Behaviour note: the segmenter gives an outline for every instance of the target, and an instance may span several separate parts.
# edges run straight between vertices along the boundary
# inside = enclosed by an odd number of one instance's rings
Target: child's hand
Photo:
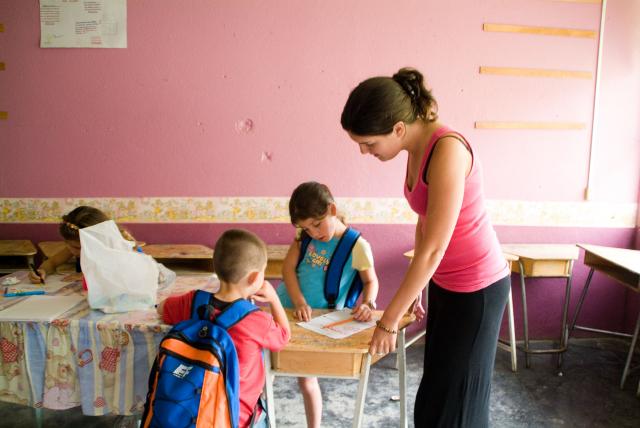
[[[29,278],[32,283],[37,284],[41,284],[42,282],[46,277],[46,271],[43,269],[38,269],[37,271],[40,276],[39,278],[33,271],[29,271]]]
[[[299,320],[304,321],[308,321],[311,319],[312,309],[309,305],[308,306],[305,301],[305,303],[296,306],[294,310],[294,317]]]
[[[278,299],[277,293],[273,287],[269,282],[265,280],[262,285],[260,289],[257,290],[255,294],[251,296],[251,299],[259,302],[266,303],[272,303],[273,301]]]
[[[352,311],[353,316],[355,320],[363,322],[370,321],[372,317],[373,313],[373,312],[370,307],[366,304],[360,304],[359,306],[355,307]]]

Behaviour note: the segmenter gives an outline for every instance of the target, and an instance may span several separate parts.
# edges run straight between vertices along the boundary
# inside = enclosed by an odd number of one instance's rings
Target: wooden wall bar
[[[475,128],[480,129],[526,129],[549,130],[580,130],[586,128],[586,124],[581,122],[536,122],[514,121],[475,121]]]
[[[500,32],[519,33],[539,35],[571,37],[590,38],[596,38],[598,32],[591,30],[575,29],[548,27],[539,27],[518,25],[485,23],[483,26],[483,31],[494,32]]]
[[[515,76],[532,77],[566,78],[570,78],[593,79],[593,73],[586,71],[562,70],[538,69],[527,68],[505,67],[480,66],[479,70],[480,74],[507,75]]]

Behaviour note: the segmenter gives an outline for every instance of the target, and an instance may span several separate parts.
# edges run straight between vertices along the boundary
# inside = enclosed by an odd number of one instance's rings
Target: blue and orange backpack
[[[338,296],[343,271],[346,265],[353,248],[357,240],[361,235],[359,231],[351,228],[347,228],[337,245],[330,259],[325,277],[324,292],[325,299],[327,300],[329,309],[335,309]],[[348,308],[353,308],[363,289],[363,284],[359,274],[357,272],[354,278],[350,285],[344,306]],[[305,232],[301,239],[300,254],[297,265],[298,267],[304,258],[306,251],[311,239]]]
[[[205,428],[224,427],[237,428],[239,423],[239,370],[236,349],[227,330],[252,312],[259,308],[246,300],[237,300],[216,316],[211,302],[212,294],[198,289],[194,295],[191,310],[191,318],[175,325],[160,342],[159,351],[150,374],[147,398],[141,422],[141,428],[182,427]]]

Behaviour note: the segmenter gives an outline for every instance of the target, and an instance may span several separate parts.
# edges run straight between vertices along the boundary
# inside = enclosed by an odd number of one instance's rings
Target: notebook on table
[[[5,309],[0,311],[0,321],[46,321],[50,322],[59,317],[71,309],[79,303],[87,299],[83,296],[76,295],[66,296],[34,295],[26,298],[20,302]]]

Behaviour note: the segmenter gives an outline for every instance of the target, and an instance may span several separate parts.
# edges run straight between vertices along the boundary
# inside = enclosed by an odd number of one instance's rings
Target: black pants
[[[500,326],[510,286],[510,275],[481,290],[470,293],[459,293],[446,290],[431,281],[429,287],[426,342],[424,361],[424,373],[417,393],[414,412],[415,428],[430,427],[448,428],[453,427],[487,427],[489,420],[489,401],[491,381]]]

